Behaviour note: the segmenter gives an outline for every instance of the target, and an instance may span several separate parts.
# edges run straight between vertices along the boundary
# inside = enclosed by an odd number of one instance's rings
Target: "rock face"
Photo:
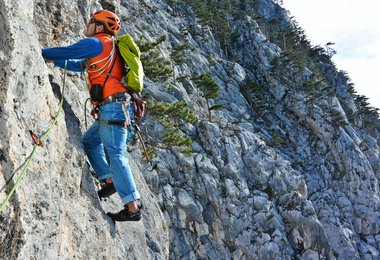
[[[248,1],[250,8],[231,4],[230,9],[245,10],[244,15],[228,16],[229,39],[226,49],[214,27],[207,26],[196,11],[198,2],[150,0],[114,1],[5,1],[0,2],[1,33],[0,70],[0,202],[4,201],[23,170],[33,148],[29,129],[42,136],[57,115],[60,100],[63,94],[63,108],[54,127],[36,152],[19,187],[0,215],[0,259],[7,259],[248,259],[375,259],[380,256],[379,145],[379,120],[373,118],[363,98],[353,93],[349,79],[345,73],[337,70],[323,50],[311,47],[306,63],[289,62],[281,58],[290,46],[276,42],[275,36],[284,32],[292,23],[285,10],[270,0]],[[116,194],[106,201],[99,201],[96,192],[97,188],[84,154],[80,137],[86,129],[84,105],[88,95],[81,75],[64,71],[46,64],[40,54],[40,48],[70,44],[82,38],[82,32],[91,13],[102,8],[114,8],[123,20],[123,33],[127,32],[142,42],[154,42],[164,34],[166,39],[155,47],[162,60],[155,60],[161,65],[168,61],[172,71],[164,79],[162,70],[156,76],[147,62],[156,58],[151,50],[145,63],[147,74],[143,96],[155,103],[172,104],[182,100],[198,119],[187,124],[181,118],[176,126],[179,133],[192,139],[192,153],[184,153],[179,146],[167,144],[163,138],[168,131],[166,124],[154,117],[154,110],[140,123],[149,147],[155,147],[155,158],[158,168],[152,172],[146,170],[147,164],[136,147],[127,155],[145,204],[143,220],[137,223],[112,223],[104,212],[121,210],[121,203]],[[220,91],[219,96],[206,99],[197,77],[209,72]],[[277,25],[277,35],[272,30],[273,20]],[[219,109],[207,110],[213,105],[219,105]]]

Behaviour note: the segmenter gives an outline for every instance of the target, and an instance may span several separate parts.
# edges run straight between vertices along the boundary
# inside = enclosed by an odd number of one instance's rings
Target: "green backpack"
[[[143,87],[143,81],[144,75],[142,63],[140,59],[140,52],[139,48],[136,44],[133,39],[129,34],[125,34],[116,38],[116,43],[118,47],[120,53],[122,57],[128,68],[126,76],[127,88],[133,92],[138,93],[142,91]]]

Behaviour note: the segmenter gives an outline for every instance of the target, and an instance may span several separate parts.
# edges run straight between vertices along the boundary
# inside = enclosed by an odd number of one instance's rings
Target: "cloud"
[[[367,30],[364,30],[360,32],[346,32],[342,31],[339,36],[334,39],[336,44],[335,47],[339,49],[338,55],[344,57],[350,57],[354,58],[355,57],[359,59],[370,59],[379,58],[380,54],[380,39],[375,39],[379,37],[372,32]]]
[[[307,36],[313,45],[323,45],[328,42],[335,42],[334,48],[338,53],[332,58],[338,69],[346,71],[355,84],[355,88],[358,94],[367,96],[371,104],[376,107],[380,108],[380,89],[378,82],[378,77],[380,65],[380,18],[378,4],[378,0],[284,0],[283,7],[289,11],[291,16],[294,16],[294,20],[298,22],[299,26],[304,29]]]

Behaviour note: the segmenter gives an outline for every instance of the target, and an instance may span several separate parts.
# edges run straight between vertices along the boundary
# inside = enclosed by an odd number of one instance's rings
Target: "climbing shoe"
[[[105,198],[110,196],[116,192],[116,191],[115,187],[113,183],[103,183],[105,184],[101,185],[101,189],[98,192],[98,196],[101,198]]]
[[[130,213],[126,205],[124,207],[120,212],[116,213],[112,213],[108,212],[107,214],[114,222],[116,221],[120,222],[129,221],[140,221],[141,219],[141,209],[143,206],[141,203],[138,207],[138,211],[134,213]]]

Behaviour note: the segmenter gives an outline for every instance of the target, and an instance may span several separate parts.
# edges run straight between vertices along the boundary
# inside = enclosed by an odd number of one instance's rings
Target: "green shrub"
[[[173,71],[170,60],[162,56],[159,51],[155,49],[158,45],[167,40],[166,35],[163,35],[156,40],[152,42],[148,42],[140,40],[136,40],[136,44],[138,45],[141,52],[141,60],[144,68],[144,72],[147,77],[154,81],[160,81],[166,79],[172,75]]]
[[[154,81],[159,81],[164,80],[168,78],[172,75],[173,71],[173,70],[171,66],[170,60],[167,59],[161,56],[158,51],[152,50],[146,55],[143,55],[141,59],[144,67],[144,72],[147,77]]]
[[[284,141],[279,133],[274,133],[271,138],[271,139],[268,143],[269,146],[276,148],[280,147],[284,142]]]
[[[210,108],[209,99],[218,98],[220,94],[220,90],[218,85],[212,78],[211,74],[209,73],[205,73],[195,80],[198,89],[202,91],[204,97],[206,98],[207,106],[209,114],[209,121],[212,121],[211,115],[211,111],[216,109],[220,109],[222,105],[215,105],[211,107]]]
[[[162,137],[161,141],[166,149],[173,146],[179,147],[180,151],[186,154],[190,154],[192,149],[192,141],[190,136],[184,136],[180,129],[181,125],[185,123],[193,123],[197,120],[195,115],[193,111],[186,106],[185,102],[181,101],[167,105],[159,103],[148,102],[149,113],[153,119],[161,123],[164,127],[167,133]]]
[[[183,44],[175,45],[171,54],[171,57],[176,64],[180,64],[184,63],[184,55],[185,57],[184,51],[188,50],[190,48],[190,44],[188,43]]]

